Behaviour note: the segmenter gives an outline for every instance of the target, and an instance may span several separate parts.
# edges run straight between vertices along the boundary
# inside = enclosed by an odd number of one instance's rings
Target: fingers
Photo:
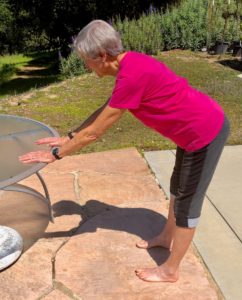
[[[51,153],[47,151],[39,151],[35,152],[32,152],[25,154],[21,156],[19,156],[19,161],[25,164],[38,163],[40,162],[47,163],[53,162],[55,159]]]
[[[51,147],[56,147],[60,146],[60,142],[56,141],[52,142],[50,142],[49,145]]]
[[[46,144],[57,143],[59,139],[58,137],[46,137],[48,138],[43,138],[36,141],[35,143],[39,145]]]
[[[36,141],[35,143],[38,145],[48,144],[51,147],[57,147],[62,145],[70,140],[69,137],[46,137],[48,138],[43,138]]]

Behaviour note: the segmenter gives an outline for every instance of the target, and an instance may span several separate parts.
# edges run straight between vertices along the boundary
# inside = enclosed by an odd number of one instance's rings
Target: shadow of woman
[[[134,235],[142,239],[148,239],[160,233],[165,225],[166,219],[164,216],[150,209],[140,207],[136,208],[124,207],[119,207],[104,203],[98,200],[90,200],[86,202],[85,206],[80,206],[79,204],[72,201],[63,200],[53,205],[53,209],[55,218],[65,215],[81,215],[81,220],[78,227],[72,229],[70,235],[70,231],[61,231],[44,233],[44,238],[65,237],[78,235],[89,232],[95,232],[100,228],[109,230],[126,232],[132,235]],[[161,247],[154,247],[156,248],[148,249],[148,252],[154,261],[159,265],[165,261],[169,255],[169,250]]]

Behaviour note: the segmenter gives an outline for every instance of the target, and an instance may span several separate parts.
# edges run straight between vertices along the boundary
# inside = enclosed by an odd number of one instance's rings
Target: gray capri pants
[[[172,176],[170,182],[170,193],[175,197],[174,208],[174,212],[176,220],[176,225],[180,227],[185,227],[192,228],[197,226],[201,212],[202,206],[206,191],[210,183],[214,173],[223,149],[229,134],[230,128],[229,122],[226,115],[224,121],[222,128],[217,136],[212,142],[201,149],[192,152],[188,152],[181,148],[177,147],[175,164]]]

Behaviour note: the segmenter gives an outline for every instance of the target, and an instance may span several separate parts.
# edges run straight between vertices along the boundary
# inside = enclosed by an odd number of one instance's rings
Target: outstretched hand
[[[50,163],[55,161],[57,159],[52,155],[53,154],[49,151],[43,150],[45,151],[40,151],[30,152],[21,156],[19,156],[19,161],[25,164],[37,163],[41,162],[46,163]]]
[[[67,136],[63,136],[65,137],[49,137],[40,139],[35,142],[37,145],[41,145],[46,144],[50,146],[51,147],[59,147],[63,145],[71,139]]]
[[[57,159],[52,155],[51,151],[42,150],[42,151],[29,152],[21,156],[19,156],[19,161],[25,164],[37,163],[41,162],[46,163],[50,163],[55,161]],[[48,138],[43,138],[36,141],[35,143],[38,145],[42,145],[47,144],[50,148],[55,147],[59,147],[63,145],[70,140],[69,137],[46,137]]]

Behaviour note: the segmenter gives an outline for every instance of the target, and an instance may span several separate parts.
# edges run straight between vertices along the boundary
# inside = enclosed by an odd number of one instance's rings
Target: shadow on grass
[[[52,83],[60,81],[60,79],[56,76],[48,76],[50,77],[40,78],[19,78],[13,79],[5,83],[0,86],[0,97],[3,97],[9,95],[15,95],[26,92],[34,88],[37,88],[46,86]]]
[[[33,59],[30,61],[21,68],[16,68],[15,77],[4,81],[0,86],[0,98],[9,95],[15,95],[26,92],[34,88],[38,88],[46,86],[53,83],[58,82],[62,80],[59,71],[59,66],[58,57],[56,51],[51,52],[40,54],[34,54],[26,55],[31,57]]]
[[[237,60],[233,59],[229,60],[231,59],[227,59],[225,60],[221,60],[217,62],[226,67],[228,67],[237,71],[238,71],[242,72],[242,61]]]
[[[4,82],[8,80],[16,73],[17,69],[17,67],[13,64],[3,64],[0,68],[0,83]]]

